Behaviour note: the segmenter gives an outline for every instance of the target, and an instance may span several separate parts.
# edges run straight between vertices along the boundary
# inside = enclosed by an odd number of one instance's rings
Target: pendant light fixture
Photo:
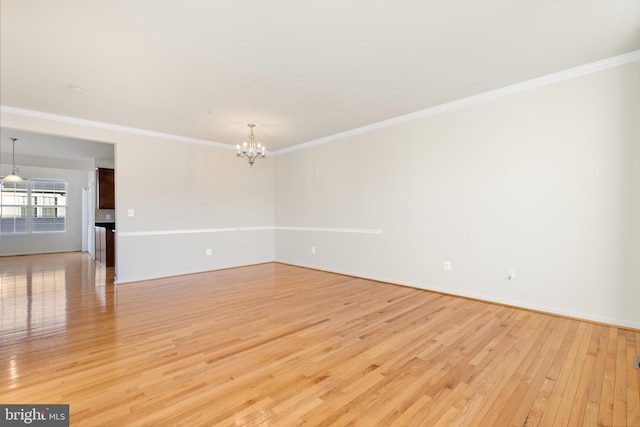
[[[18,138],[9,138],[12,140],[13,146],[12,169],[12,173],[6,176],[1,180],[4,182],[8,182],[19,183],[24,182],[23,178],[18,175],[18,171],[15,165],[15,142]]]
[[[251,123],[246,126],[250,127],[249,143],[244,142],[242,146],[237,144],[237,152],[236,156],[244,158],[248,160],[251,167],[257,158],[265,158],[265,153],[266,147],[260,144],[256,144],[254,140],[253,128],[257,125]]]

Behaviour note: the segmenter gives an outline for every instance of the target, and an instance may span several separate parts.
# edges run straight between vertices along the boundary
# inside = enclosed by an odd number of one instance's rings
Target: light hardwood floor
[[[256,425],[459,426],[640,426],[640,371],[632,367],[633,356],[640,353],[640,332],[559,317],[371,281],[274,263],[115,286],[111,284],[113,271],[96,265],[83,253],[0,258],[1,325],[0,403],[70,403],[72,426]]]

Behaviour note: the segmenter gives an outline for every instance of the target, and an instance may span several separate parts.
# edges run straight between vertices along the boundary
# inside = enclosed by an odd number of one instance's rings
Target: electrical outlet
[[[316,253],[316,249],[315,246],[312,246],[311,249],[311,253],[314,254]]]
[[[452,267],[451,266],[451,262],[447,261],[444,261],[443,265],[443,269],[446,271],[451,271]]]
[[[508,280],[512,280],[516,278],[515,268],[509,268],[508,271]]]
[[[134,217],[134,209],[128,209],[128,212],[127,210],[128,217]]]
[[[640,369],[640,355],[636,355],[634,358],[634,365],[635,369]]]
[[[207,256],[211,256],[212,254],[212,249],[208,248],[210,249],[206,249],[206,254]]]

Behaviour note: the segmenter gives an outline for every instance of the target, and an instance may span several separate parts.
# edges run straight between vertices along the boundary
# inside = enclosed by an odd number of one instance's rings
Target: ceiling
[[[170,1],[144,0],[0,0],[0,105],[14,107],[234,145],[247,139],[249,122],[256,123],[256,140],[271,150],[281,149],[559,71],[640,49],[640,2],[636,0],[565,0],[561,1],[465,0],[440,1],[422,0],[327,0],[311,2],[288,0],[190,0]],[[83,88],[82,92],[71,90],[74,85]]]

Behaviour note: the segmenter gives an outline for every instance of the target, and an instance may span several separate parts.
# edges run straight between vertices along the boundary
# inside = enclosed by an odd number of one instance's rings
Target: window
[[[28,181],[21,183],[2,183],[0,201],[0,234],[23,234],[27,232],[28,189]]]
[[[68,185],[66,181],[39,179],[34,179],[19,183],[3,183],[0,192],[0,234],[22,234],[56,232],[64,232],[66,227],[67,189]]]

